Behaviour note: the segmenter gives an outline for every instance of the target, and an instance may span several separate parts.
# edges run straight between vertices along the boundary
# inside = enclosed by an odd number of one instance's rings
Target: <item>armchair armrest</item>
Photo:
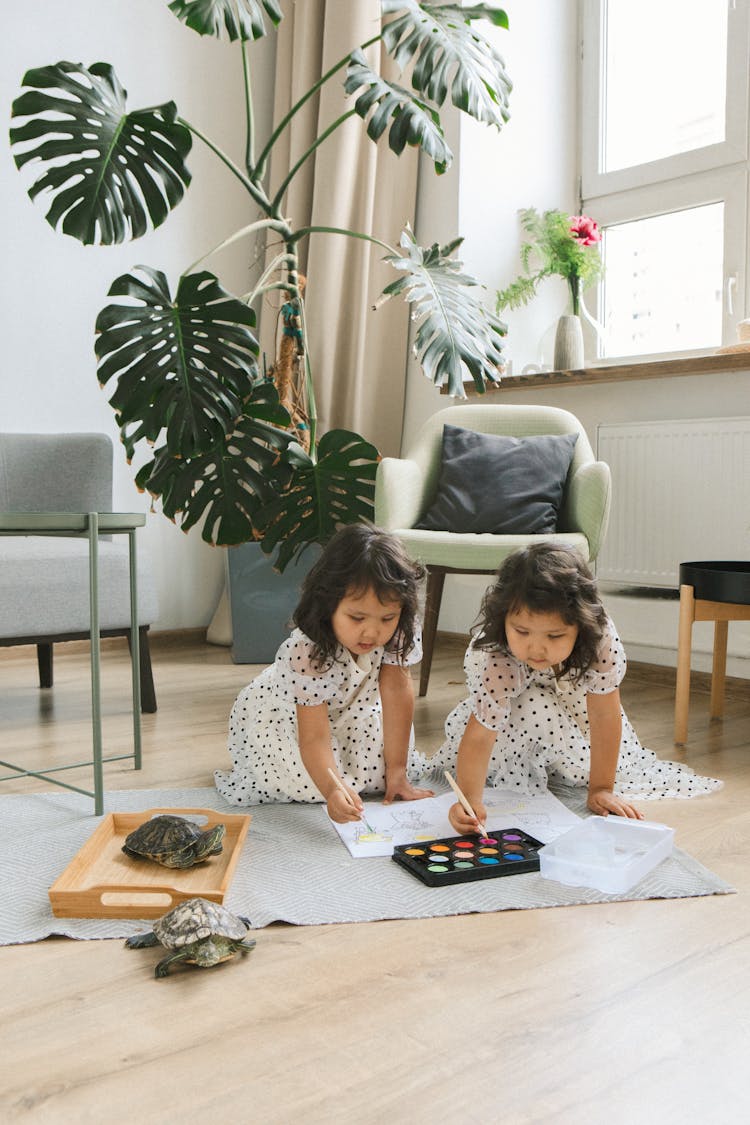
[[[424,477],[420,466],[413,460],[384,457],[380,462],[377,471],[375,489],[375,524],[385,530],[413,527],[422,514],[424,487]]]
[[[569,484],[565,510],[571,529],[583,532],[589,543],[589,557],[592,562],[597,556],[602,546],[608,525],[611,499],[611,475],[609,465],[600,460],[582,465],[574,474]]]

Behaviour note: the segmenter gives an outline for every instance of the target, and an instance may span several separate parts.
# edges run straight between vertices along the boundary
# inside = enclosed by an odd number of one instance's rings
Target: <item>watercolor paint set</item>
[[[427,885],[434,887],[537,871],[540,867],[539,850],[544,844],[521,829],[507,828],[484,836],[468,835],[395,846],[392,859]]]

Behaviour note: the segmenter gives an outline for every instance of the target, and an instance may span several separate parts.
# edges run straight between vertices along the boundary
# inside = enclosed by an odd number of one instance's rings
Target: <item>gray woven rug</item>
[[[256,929],[277,921],[302,925],[429,917],[637,899],[688,897],[732,893],[734,889],[679,848],[626,895],[612,896],[584,888],[568,887],[534,873],[440,888],[428,888],[387,858],[352,858],[318,805],[268,805],[252,807],[252,823],[224,905],[249,918]],[[92,815],[92,800],[75,794],[55,793],[0,796],[0,877],[2,881],[2,907],[0,911],[0,944],[26,943],[57,934],[82,939],[126,937],[151,925],[131,920],[64,919],[53,916],[47,890],[101,822]],[[191,789],[112,791],[105,796],[105,812],[140,811],[154,807],[215,809],[235,813],[243,810],[227,805],[212,787]],[[575,812],[583,813],[583,793],[557,793]]]

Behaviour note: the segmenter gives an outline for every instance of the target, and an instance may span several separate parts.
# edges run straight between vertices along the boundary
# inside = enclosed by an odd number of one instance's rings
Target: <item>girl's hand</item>
[[[597,815],[606,816],[610,813],[633,819],[642,819],[645,815],[624,799],[610,790],[600,789],[589,792],[587,803],[588,808]]]
[[[434,796],[434,791],[427,789],[418,789],[411,784],[404,773],[393,774],[387,772],[386,781],[386,791],[383,804],[387,805],[398,799],[405,801],[418,800]]]
[[[336,823],[356,822],[361,820],[364,807],[359,795],[352,790],[348,788],[349,799],[343,791],[336,786],[327,798],[327,809],[329,817]]]
[[[481,802],[471,803],[476,815],[473,819],[465,810],[461,804],[457,802],[450,807],[448,815],[451,824],[459,835],[479,834],[481,831],[480,822],[486,826],[487,809]]]

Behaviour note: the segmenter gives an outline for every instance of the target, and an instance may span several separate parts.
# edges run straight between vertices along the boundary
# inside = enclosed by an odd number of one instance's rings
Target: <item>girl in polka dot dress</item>
[[[409,667],[421,660],[421,634],[417,613],[417,593],[424,569],[407,558],[397,539],[369,525],[348,525],[333,537],[306,578],[294,617],[295,630],[279,649],[274,662],[240,693],[231,712],[228,748],[234,764],[231,772],[215,771],[216,787],[225,800],[238,805],[269,802],[325,801],[330,818],[340,823],[359,820],[364,807],[359,795],[385,794],[385,801],[412,800],[433,795],[432,790],[416,789],[407,779],[407,761],[414,748],[413,726],[414,694]],[[338,787],[336,779],[344,782],[347,794]]]
[[[600,600],[592,575],[573,548],[543,542],[514,553],[505,560],[492,587],[487,591],[464,662],[469,696],[450,713],[445,724],[446,741],[432,758],[419,758],[418,776],[441,775],[444,768],[456,772],[456,779],[477,816],[473,819],[456,803],[449,813],[452,826],[461,834],[476,830],[487,814],[481,796],[485,785],[531,794],[545,790],[549,780],[568,785],[588,786],[588,808],[595,814],[643,818],[629,798],[684,797],[707,793],[721,786],[721,781],[698,776],[686,766],[661,760],[641,745],[620,705],[619,687],[626,670],[626,658],[619,637]]]

